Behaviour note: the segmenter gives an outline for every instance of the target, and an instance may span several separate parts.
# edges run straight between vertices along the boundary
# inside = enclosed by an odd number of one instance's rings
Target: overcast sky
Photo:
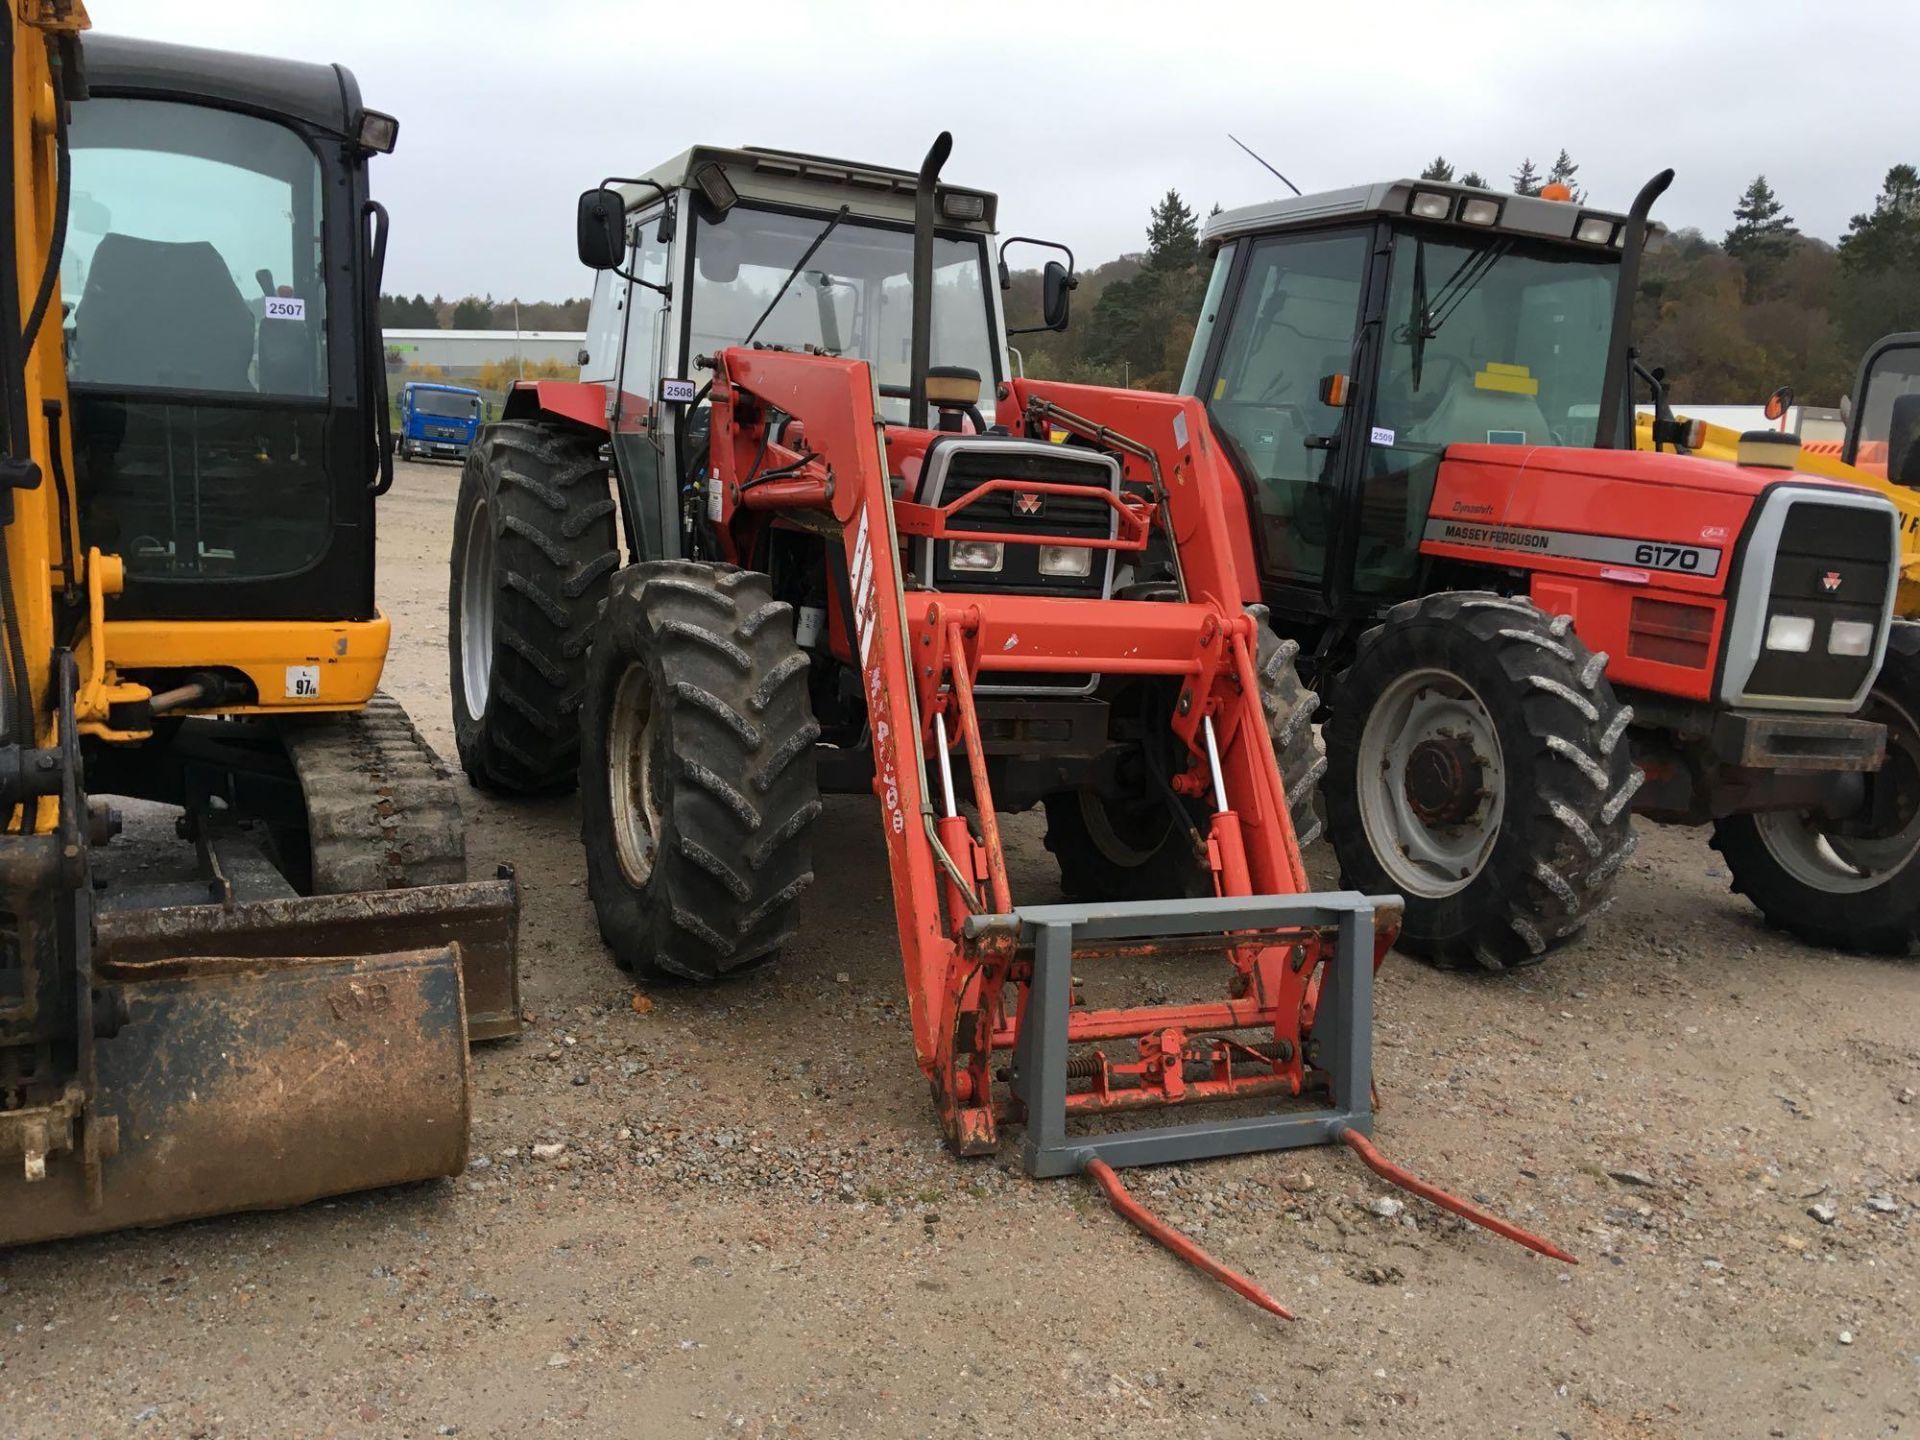
[[[1655,215],[1719,235],[1744,184],[1764,170],[1805,232],[1835,240],[1896,161],[1920,162],[1920,7],[1909,0],[1733,0],[1291,3],[1287,0],[923,5],[842,0],[665,4],[636,0],[87,0],[97,30],[345,64],[358,76],[366,103],[401,117],[398,152],[375,162],[373,188],[393,214],[388,289],[548,300],[588,292],[590,279],[573,258],[573,199],[603,175],[644,169],[695,143],[769,145],[913,168],[938,129],[955,134],[947,178],[999,192],[1002,230],[1062,239],[1088,264],[1142,247],[1147,207],[1173,185],[1199,210],[1271,199],[1281,187],[1226,139],[1233,131],[1308,191],[1415,172],[1437,152],[1504,185],[1524,155],[1544,167],[1564,145],[1595,202],[1623,209],[1646,176],[1670,164],[1679,176]]]

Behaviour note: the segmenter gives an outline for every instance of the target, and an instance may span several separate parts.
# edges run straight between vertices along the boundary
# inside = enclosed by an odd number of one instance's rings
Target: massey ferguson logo
[[[1842,577],[1839,571],[1830,570],[1823,575],[1821,582],[1824,590],[1830,593],[1837,592],[1842,586]]]
[[[1037,517],[1043,515],[1045,508],[1043,495],[1033,492],[1016,492],[1014,508],[1016,514],[1025,517]]]

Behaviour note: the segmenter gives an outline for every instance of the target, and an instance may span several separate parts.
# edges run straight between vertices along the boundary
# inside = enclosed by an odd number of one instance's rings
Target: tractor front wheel
[[[1549,616],[1527,601],[1489,593],[1447,592],[1404,602],[1360,640],[1352,666],[1336,682],[1327,726],[1329,831],[1346,887],[1369,893],[1398,892],[1406,903],[1399,949],[1441,965],[1499,971],[1536,963],[1583,928],[1609,898],[1616,874],[1633,846],[1628,806],[1641,781],[1624,734],[1632,713],[1620,704],[1604,674],[1606,656],[1587,651],[1564,616]]]
[[[795,903],[813,879],[810,827],[821,811],[813,746],[819,734],[807,691],[808,658],[795,642],[791,606],[773,599],[766,575],[725,566],[674,560],[637,564],[615,574],[589,653],[582,717],[581,806],[589,891],[603,937],[621,968],[698,982],[729,979],[771,962],[793,928]]]
[[[1189,817],[1177,820],[1163,787],[1144,774],[1131,777],[1133,794],[1123,803],[1088,786],[1047,796],[1045,844],[1057,859],[1063,891],[1072,899],[1090,901],[1194,897],[1211,893],[1211,877],[1192,839],[1196,828],[1204,835],[1206,807],[1182,805]],[[1302,683],[1296,668],[1297,643],[1274,635],[1267,625],[1265,607],[1249,607],[1260,624],[1256,662],[1263,710],[1300,847],[1304,849],[1321,833],[1315,797],[1327,762],[1312,724],[1319,697]]]
[[[1816,945],[1857,952],[1906,955],[1920,936],[1920,624],[1895,623],[1881,671],[1862,715],[1888,727],[1887,758],[1880,772],[1867,778],[1868,802],[1858,815],[1837,821],[1809,812],[1772,812],[1728,817],[1715,823],[1712,843],[1730,868],[1733,892],[1749,897],[1770,923]]]

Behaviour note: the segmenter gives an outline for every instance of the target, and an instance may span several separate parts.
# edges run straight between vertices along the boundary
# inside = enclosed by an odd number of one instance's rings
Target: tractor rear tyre
[[[589,888],[602,936],[622,969],[702,983],[730,979],[771,962],[793,929],[795,903],[813,879],[810,827],[821,811],[813,746],[819,734],[807,692],[808,658],[795,642],[791,606],[773,599],[767,575],[726,566],[675,560],[637,564],[615,574],[589,653],[582,715],[581,806]]]
[[[576,782],[580,747],[578,722],[591,629],[610,576],[619,563],[615,510],[599,438],[585,432],[535,422],[507,421],[488,426],[465,459],[456,505],[450,581],[448,645],[453,718],[459,760],[473,785],[500,794],[545,794],[565,791]]]
[[[1406,903],[1398,949],[1441,965],[1499,971],[1532,964],[1579,931],[1606,903],[1621,865],[1633,850],[1629,805],[1641,782],[1625,734],[1632,712],[1620,704],[1604,674],[1606,655],[1587,651],[1564,616],[1549,616],[1527,601],[1488,593],[1454,591],[1403,602],[1361,638],[1352,664],[1335,685],[1325,735],[1330,766],[1326,797],[1331,838],[1346,887],[1367,893],[1398,892]]]
[[[1089,787],[1046,796],[1046,845],[1056,858],[1065,895],[1080,901],[1181,898],[1211,894],[1211,875],[1193,846],[1193,827],[1205,833],[1207,806],[1189,806],[1191,824],[1177,821],[1161,788],[1143,774],[1138,801],[1125,805]],[[1319,698],[1301,682],[1295,664],[1299,645],[1274,635],[1267,625],[1265,607],[1249,607],[1260,624],[1256,662],[1264,712],[1301,849],[1321,833],[1315,795],[1327,763],[1312,724]]]
[[[1895,623],[1882,668],[1862,715],[1888,726],[1888,754],[1881,772],[1866,778],[1872,803],[1861,817],[1837,822],[1809,812],[1773,812],[1729,817],[1715,822],[1712,844],[1729,866],[1733,892],[1749,897],[1770,923],[1814,945],[1857,952],[1906,956],[1920,937],[1920,623]]]

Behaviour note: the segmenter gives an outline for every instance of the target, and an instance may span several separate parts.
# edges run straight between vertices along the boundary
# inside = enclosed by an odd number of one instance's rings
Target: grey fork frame
[[[968,932],[1018,924],[1022,942],[1032,946],[1034,974],[1013,1058],[1012,1093],[1025,1104],[1027,1130],[1021,1161],[1029,1174],[1042,1178],[1079,1173],[1096,1157],[1115,1168],[1192,1160],[1336,1142],[1346,1128],[1369,1136],[1373,1126],[1371,1052],[1373,957],[1376,910],[1397,906],[1397,898],[1328,891],[1318,894],[1018,907],[1011,916],[971,918]],[[1334,1103],[1327,1108],[1189,1122],[1134,1130],[1068,1135],[1066,1111],[1069,1015],[1075,941],[1144,939],[1216,933],[1244,930],[1265,930],[1291,926],[1335,928],[1336,952],[1323,987],[1311,1045],[1313,1065],[1329,1075]]]

